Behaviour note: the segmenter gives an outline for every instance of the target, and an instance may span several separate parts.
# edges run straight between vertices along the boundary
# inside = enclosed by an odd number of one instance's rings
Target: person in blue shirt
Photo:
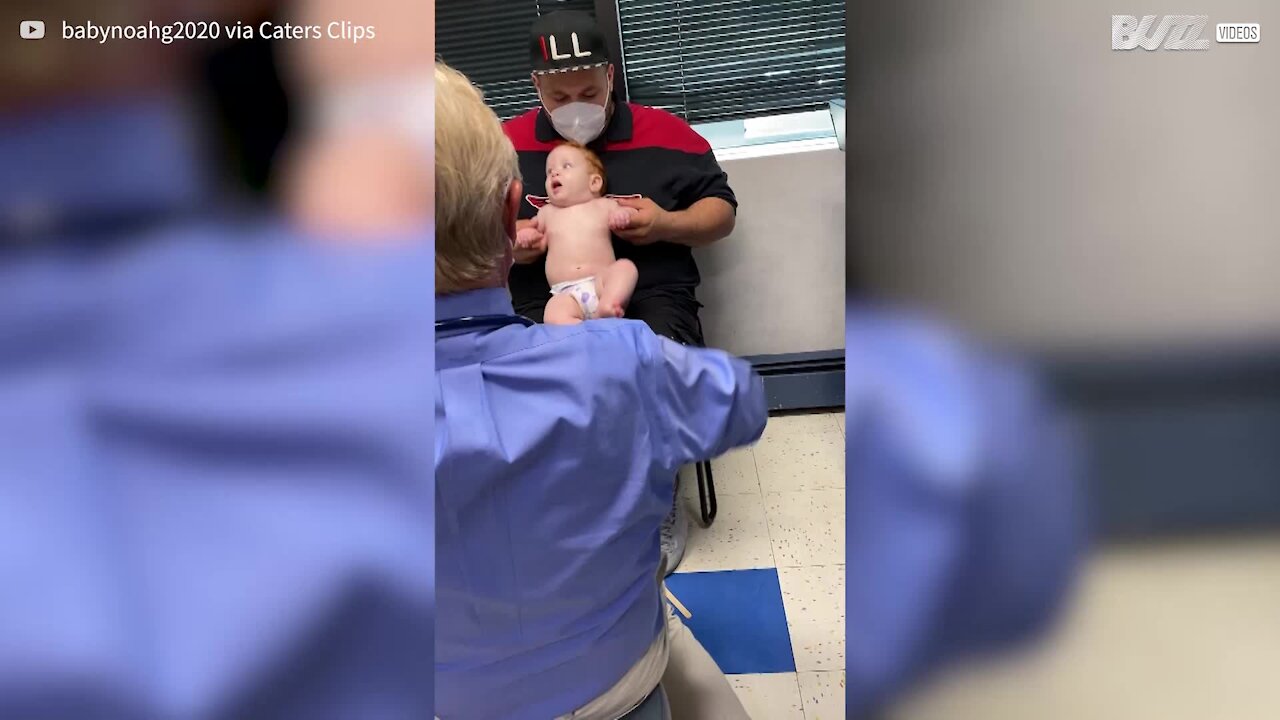
[[[198,114],[183,81],[186,43],[121,42],[109,48],[50,39],[18,45],[44,58],[29,65],[28,86],[0,85],[0,391],[0,717],[28,720],[186,720],[228,718],[417,720],[433,713],[432,682],[434,538],[430,394],[434,354],[429,326],[433,301],[429,214],[393,236],[369,232],[359,246],[318,242],[274,211],[230,212],[211,183]]]
[[[937,669],[1032,638],[1046,627],[1064,601],[1086,545],[1079,454],[1071,424],[1026,363],[987,348],[952,329],[915,313],[858,303],[847,308],[847,510],[846,701],[849,718],[875,717]]]
[[[671,506],[676,468],[758,440],[768,419],[762,382],[747,362],[718,351],[686,347],[656,335],[639,321],[601,320],[570,326],[536,325],[514,314],[506,284],[522,188],[514,149],[476,88],[461,74],[436,62],[436,410],[437,610],[436,681],[439,718],[489,720],[608,719],[644,711],[665,691],[672,717],[707,720],[747,718],[743,708],[715,662],[662,603],[660,527]]]

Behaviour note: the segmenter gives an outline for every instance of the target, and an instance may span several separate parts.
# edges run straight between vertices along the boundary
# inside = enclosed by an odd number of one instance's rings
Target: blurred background
[[[431,457],[433,338],[424,332],[433,319],[431,65],[434,52],[431,2],[315,0],[21,0],[0,5],[0,544],[0,718],[272,718],[431,717],[434,516]],[[343,23],[377,28],[377,38],[247,39],[65,39],[62,24],[159,28],[181,21],[222,28]],[[43,20],[43,39],[21,29]]]
[[[939,676],[889,713],[902,720],[990,718],[1280,718],[1280,611],[1280,203],[1280,50],[1270,36],[1280,19],[1274,2],[1207,0],[1194,4],[980,1],[954,5],[920,2],[850,4],[848,154],[850,178],[849,285],[852,294],[915,306],[1032,359],[1080,425],[1090,454],[1089,516],[1096,544],[1065,615],[1043,643],[1011,657],[970,663]],[[1113,51],[1108,37],[1111,14],[1208,14],[1207,38],[1219,22],[1261,23],[1259,44],[1211,44],[1209,51]]]
[[[239,21],[256,26],[263,21],[285,21],[296,6],[272,0],[241,0],[225,3],[125,2],[104,6],[77,0],[7,3],[0,14],[5,31],[0,46],[4,56],[0,106],[10,138],[39,121],[48,124],[70,113],[86,114],[96,108],[122,108],[163,96],[181,105],[182,126],[177,129],[199,158],[200,204],[229,194],[253,204],[267,200],[275,178],[276,161],[290,123],[289,101],[283,86],[282,61],[287,52],[281,43],[256,36],[245,41],[228,38],[177,41],[167,45],[157,40],[74,41],[61,39],[62,22],[141,25],[199,19],[229,24]],[[55,186],[54,172],[37,166],[24,168],[24,181],[7,188],[3,199],[8,221],[20,199],[30,200]],[[21,20],[44,19],[47,33],[43,40],[23,40],[16,29]],[[102,156],[81,158],[85,163],[104,164],[118,159]],[[145,176],[149,168],[135,167],[135,173]]]

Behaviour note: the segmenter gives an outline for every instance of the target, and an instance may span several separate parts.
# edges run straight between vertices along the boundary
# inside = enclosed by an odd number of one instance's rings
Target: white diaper
[[[551,295],[569,294],[577,301],[582,311],[584,319],[592,319],[597,317],[599,300],[593,276],[577,280],[559,283],[551,288]]]

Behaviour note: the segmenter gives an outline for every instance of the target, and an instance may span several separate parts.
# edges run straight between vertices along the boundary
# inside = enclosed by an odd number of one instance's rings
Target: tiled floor
[[[776,568],[797,672],[729,676],[750,715],[757,720],[833,720],[844,717],[844,552],[845,540],[844,413],[773,416],[761,441],[752,448],[739,450],[713,462],[719,514],[709,530],[693,524],[686,555],[678,573]],[[691,473],[682,480],[682,493],[693,518],[697,516],[697,489]]]
[[[1179,542],[1105,548],[1088,563],[1079,589],[1056,629],[1042,643],[1012,655],[951,670],[922,687],[886,717],[896,720],[1010,720],[1029,718],[1048,720],[1127,720],[1131,718],[1265,720],[1280,718],[1280,683],[1276,682],[1280,653],[1280,533],[1252,537],[1195,539]]]

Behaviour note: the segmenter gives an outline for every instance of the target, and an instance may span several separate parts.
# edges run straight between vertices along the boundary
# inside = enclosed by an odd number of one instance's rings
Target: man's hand
[[[670,214],[650,199],[643,198],[617,198],[616,202],[623,208],[630,209],[630,218],[625,227],[616,229],[616,234],[623,239],[637,245],[645,245],[660,241],[667,240],[666,236]]]
[[[544,232],[537,226],[541,224],[531,220],[522,220],[517,223],[517,234],[513,254],[515,262],[521,264],[528,264],[535,261],[546,252],[546,238]]]

